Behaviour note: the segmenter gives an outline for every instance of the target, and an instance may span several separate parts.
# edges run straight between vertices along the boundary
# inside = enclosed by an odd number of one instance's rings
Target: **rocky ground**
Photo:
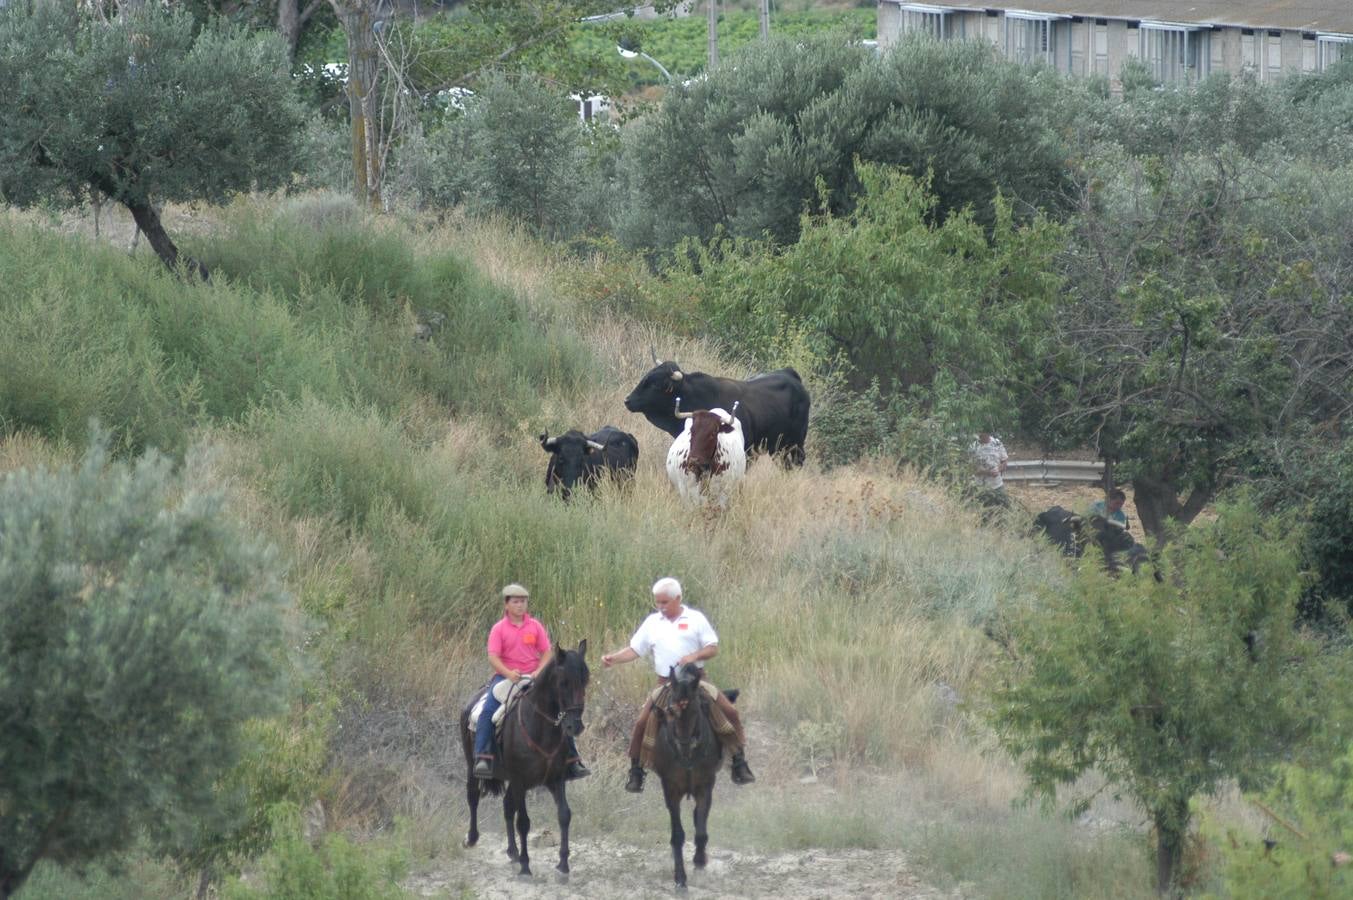
[[[408,878],[403,886],[416,896],[510,900],[544,900],[558,898],[649,898],[683,896],[694,900],[775,897],[785,900],[817,900],[821,898],[897,898],[901,900],[957,900],[962,894],[933,888],[910,870],[906,857],[898,851],[844,850],[816,850],[762,855],[710,847],[710,861],[703,871],[690,866],[691,846],[686,845],[687,889],[681,892],[674,888],[671,857],[665,841],[639,847],[605,837],[575,837],[571,842],[571,875],[565,880],[556,873],[557,837],[552,829],[533,837],[531,877],[518,877],[518,865],[506,859],[502,832],[486,832],[478,846],[458,854],[443,867]]]

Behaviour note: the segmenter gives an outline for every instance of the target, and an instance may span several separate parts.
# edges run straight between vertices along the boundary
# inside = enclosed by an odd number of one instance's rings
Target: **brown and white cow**
[[[733,490],[745,474],[747,462],[742,426],[736,415],[737,403],[731,413],[720,408],[682,413],[678,396],[675,405],[675,416],[685,422],[683,430],[669,449],[666,462],[668,476],[681,498],[690,503],[715,502],[721,509],[726,507]]]

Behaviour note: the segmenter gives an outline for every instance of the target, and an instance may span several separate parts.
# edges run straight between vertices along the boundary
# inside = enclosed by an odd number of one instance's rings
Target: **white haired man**
[[[651,655],[660,683],[666,684],[670,670],[693,662],[704,669],[704,662],[718,655],[718,637],[708,620],[700,611],[683,605],[681,584],[674,578],[664,577],[655,582],[652,589],[655,612],[649,615],[634,634],[628,646],[601,658],[606,668]],[[715,689],[717,705],[734,729],[732,745],[731,778],[736,785],[756,781],[745,759],[746,740],[739,714],[725,695]],[[645,773],[641,759],[644,736],[655,692],[646,699],[633,731],[630,745],[631,771],[625,790],[634,793],[642,792]]]

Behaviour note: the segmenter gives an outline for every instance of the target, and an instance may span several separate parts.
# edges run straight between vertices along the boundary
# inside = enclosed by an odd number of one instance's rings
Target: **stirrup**
[[[478,778],[485,779],[493,779],[493,759],[485,757],[480,757],[475,763],[473,771],[473,775]]]
[[[589,776],[592,772],[579,760],[573,760],[567,764],[565,774],[565,780],[574,780],[583,778]]]
[[[625,786],[625,791],[633,793],[642,793],[644,785],[645,771],[642,767],[635,766],[631,768],[628,782]]]

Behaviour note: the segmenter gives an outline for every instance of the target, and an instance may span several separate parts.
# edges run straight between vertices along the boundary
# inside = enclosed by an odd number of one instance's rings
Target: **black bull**
[[[782,450],[790,464],[797,465],[804,461],[811,400],[799,375],[790,367],[758,375],[745,382],[696,372],[683,372],[675,362],[664,362],[649,371],[624,401],[629,411],[643,414],[649,422],[675,438],[682,433],[684,422],[675,416],[675,400],[679,395],[685,408],[694,410],[733,409],[738,404],[735,414],[742,424],[745,445],[749,454],[757,449],[774,453]]]
[[[1134,573],[1149,559],[1149,552],[1145,546],[1136,542],[1128,531],[1098,515],[1083,517],[1059,506],[1054,506],[1034,517],[1034,525],[1067,556],[1081,557],[1087,544],[1094,543],[1104,553],[1106,564],[1111,571],[1118,571],[1118,554],[1123,553],[1128,565]]]
[[[546,432],[540,435],[541,446],[550,456],[545,478],[547,491],[551,493],[558,491],[564,499],[568,499],[580,480],[589,488],[594,487],[601,476],[608,472],[621,479],[632,476],[637,466],[639,450],[635,436],[608,425],[588,436],[574,429],[552,438]]]

